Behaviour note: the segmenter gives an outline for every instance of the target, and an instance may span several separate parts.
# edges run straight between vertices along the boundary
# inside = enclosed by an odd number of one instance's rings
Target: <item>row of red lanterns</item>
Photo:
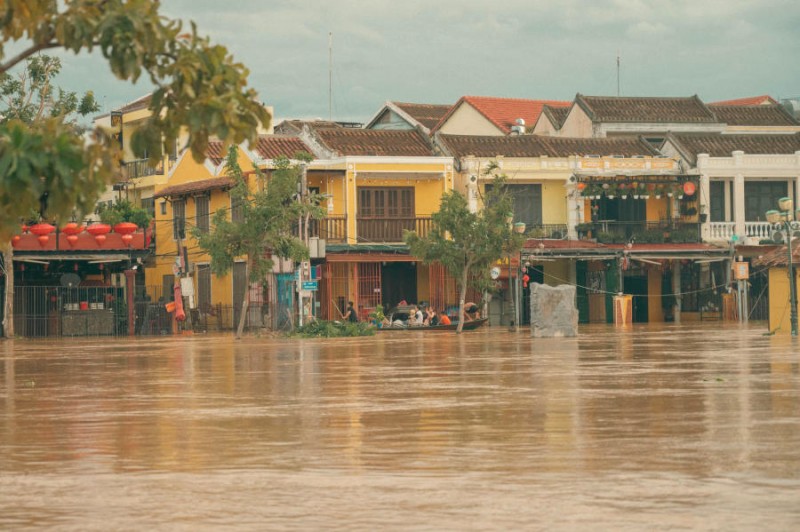
[[[60,230],[68,236],[66,238],[70,245],[74,245],[78,239],[78,234],[85,230],[94,237],[98,245],[102,245],[106,239],[106,234],[111,231],[111,226],[104,223],[95,223],[86,227],[75,222],[69,222]],[[48,223],[38,223],[29,227],[23,224],[22,228],[23,232],[27,230],[36,235],[41,246],[46,245],[49,240],[49,235],[57,229],[52,225]],[[121,239],[127,246],[133,241],[133,233],[139,228],[136,224],[128,222],[122,222],[114,226],[114,232],[122,235]],[[12,239],[12,244],[15,245],[20,241],[20,235],[15,235]]]

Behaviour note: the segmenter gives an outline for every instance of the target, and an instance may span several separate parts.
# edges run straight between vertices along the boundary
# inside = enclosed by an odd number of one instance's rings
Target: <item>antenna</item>
[[[617,62],[616,60],[617,66],[617,97],[621,96],[620,95],[620,58],[619,49],[617,52]]]
[[[329,32],[329,92],[328,96],[329,116],[329,121],[332,121],[332,32]]]

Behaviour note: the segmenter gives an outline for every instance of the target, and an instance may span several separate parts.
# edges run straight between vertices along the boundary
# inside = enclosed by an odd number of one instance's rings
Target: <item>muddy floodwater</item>
[[[635,328],[621,332],[606,326],[582,327],[580,338],[538,340],[497,327],[462,334],[387,332],[371,338],[320,340],[249,338],[237,342],[228,336],[0,341],[0,529],[115,530],[727,530],[800,530],[800,343],[785,336],[763,336],[766,327],[708,324]]]

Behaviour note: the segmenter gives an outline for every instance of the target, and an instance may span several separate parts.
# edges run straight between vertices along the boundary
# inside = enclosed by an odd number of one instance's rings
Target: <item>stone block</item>
[[[530,298],[531,332],[532,336],[539,338],[552,337],[572,337],[577,336],[578,318],[578,310],[576,304],[576,287],[569,285],[550,286],[532,282]]]

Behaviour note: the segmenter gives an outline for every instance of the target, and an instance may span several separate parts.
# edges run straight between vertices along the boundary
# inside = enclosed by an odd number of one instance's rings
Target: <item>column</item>
[[[134,299],[135,275],[135,270],[129,269],[124,270],[126,286],[127,313],[128,333],[129,336],[134,336],[135,332],[135,303]]]
[[[578,237],[576,229],[576,225],[581,222],[580,217],[581,208],[583,204],[583,199],[579,200],[579,193],[574,183],[567,182],[566,186],[567,194],[567,216],[568,238],[571,240],[577,240]]]
[[[347,164],[345,175],[345,202],[346,224],[346,243],[351,245],[357,243],[357,193],[356,186],[357,172],[354,164]]]
[[[704,173],[700,175],[699,205],[699,214],[705,214],[705,221],[703,221],[701,215],[701,233],[702,241],[708,241],[710,230],[710,208],[711,204],[710,191],[710,183],[709,176]]]
[[[746,235],[745,220],[745,206],[744,202],[745,198],[744,183],[744,176],[740,173],[736,173],[734,180],[734,211],[735,233],[739,237],[739,241],[743,243]]]

